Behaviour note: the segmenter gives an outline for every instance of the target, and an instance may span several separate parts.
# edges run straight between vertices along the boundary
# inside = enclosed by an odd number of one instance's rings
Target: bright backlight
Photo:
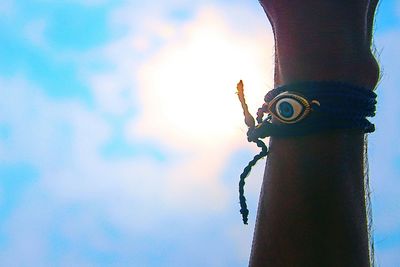
[[[259,36],[244,36],[225,25],[217,15],[211,12],[204,12],[195,21],[183,29],[144,66],[139,74],[141,100],[144,105],[144,117],[135,130],[148,136],[157,131],[161,131],[168,141],[208,142],[240,135],[242,138],[244,126],[240,105],[235,94],[236,84],[241,78],[245,81],[245,87],[250,107],[254,113],[257,107],[262,104],[263,96],[272,84],[272,72],[273,61],[272,40],[265,36],[265,32],[261,32]]]

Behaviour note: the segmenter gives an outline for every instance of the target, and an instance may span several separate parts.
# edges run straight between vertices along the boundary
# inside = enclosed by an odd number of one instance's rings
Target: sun
[[[239,32],[235,32],[235,27],[225,22],[214,12],[208,10],[203,12],[191,23],[187,25],[145,64],[139,73],[138,78],[140,82],[139,93],[143,111],[143,117],[139,123],[135,125],[136,130],[149,137],[156,131],[163,134],[168,141],[175,140],[179,142],[193,142],[204,143],[240,135],[243,139],[243,132],[239,129],[245,129],[240,105],[235,94],[236,84],[240,79],[244,80],[249,105],[254,113],[257,107],[262,104],[264,94],[272,86],[273,48],[272,34],[268,35],[261,31],[259,36],[244,36]]]

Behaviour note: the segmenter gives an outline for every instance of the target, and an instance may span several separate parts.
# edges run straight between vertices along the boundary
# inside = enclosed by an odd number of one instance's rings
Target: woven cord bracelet
[[[376,99],[377,95],[371,90],[346,83],[335,81],[312,81],[295,83],[278,87],[268,92],[264,99],[264,104],[258,109],[256,120],[252,116],[249,111],[245,100],[243,83],[241,80],[237,86],[237,92],[243,111],[246,125],[248,126],[247,136],[248,142],[255,142],[262,151],[253,158],[244,169],[240,176],[239,187],[240,212],[242,215],[243,223],[247,225],[249,212],[248,210],[244,193],[245,180],[249,173],[258,160],[268,155],[268,149],[264,142],[260,139],[271,136],[288,137],[299,136],[337,130],[358,130],[363,133],[369,133],[374,132],[375,128],[373,124],[368,121],[367,117],[374,117],[376,109]]]

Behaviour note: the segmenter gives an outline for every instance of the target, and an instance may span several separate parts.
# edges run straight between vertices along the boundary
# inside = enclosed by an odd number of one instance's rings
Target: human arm
[[[269,154],[262,188],[250,262],[251,267],[272,266],[369,266],[368,239],[364,183],[364,138],[362,132],[342,130],[328,133],[288,138],[271,137]],[[314,1],[308,0],[262,0],[261,3],[274,29],[276,51],[275,86],[302,81],[316,81],[325,80],[346,82],[364,87],[370,90],[374,88],[378,80],[379,70],[376,61],[371,52],[371,42],[373,18],[377,1],[355,0],[351,1],[329,0]]]

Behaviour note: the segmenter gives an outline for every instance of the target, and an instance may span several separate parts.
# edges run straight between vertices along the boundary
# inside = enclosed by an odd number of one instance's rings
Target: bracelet
[[[278,87],[268,92],[264,99],[264,104],[258,109],[256,118],[257,126],[253,117],[248,110],[244,95],[243,83],[241,80],[237,86],[237,92],[243,111],[246,125],[248,126],[247,136],[248,142],[254,142],[261,148],[261,152],[254,157],[245,168],[240,176],[239,189],[240,210],[244,224],[247,224],[249,213],[244,195],[245,178],[249,175],[251,169],[256,163],[260,159],[268,155],[268,149],[264,142],[259,139],[272,136],[287,137],[299,136],[318,133],[339,130],[355,130],[365,133],[369,133],[374,132],[375,126],[366,118],[375,116],[376,108],[376,99],[377,95],[371,90],[346,83],[337,81],[311,81],[295,83]]]

